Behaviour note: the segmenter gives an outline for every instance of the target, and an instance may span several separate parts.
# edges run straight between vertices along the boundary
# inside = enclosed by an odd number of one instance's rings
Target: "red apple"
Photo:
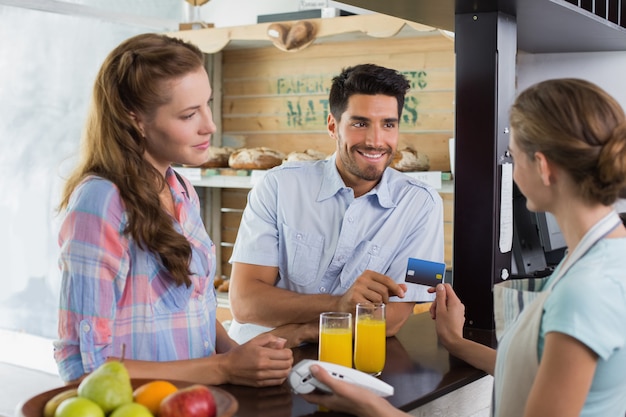
[[[215,399],[209,388],[203,385],[196,384],[186,388],[180,389],[164,398],[160,405],[159,412],[159,417],[215,417],[217,412]]]

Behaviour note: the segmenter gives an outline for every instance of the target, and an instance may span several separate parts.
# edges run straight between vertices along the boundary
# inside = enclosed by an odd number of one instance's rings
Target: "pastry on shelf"
[[[198,167],[202,168],[227,168],[230,155],[236,150],[231,147],[223,147],[211,146],[208,148],[209,156],[207,161],[203,164]]]
[[[390,166],[401,172],[428,171],[430,168],[430,163],[428,155],[421,153],[410,147],[405,147],[407,148],[397,150],[392,162]]]
[[[228,292],[229,290],[229,284],[230,280],[229,279],[225,279],[219,286],[217,286],[216,290],[219,292]]]
[[[295,161],[308,161],[323,160],[327,158],[327,155],[323,152],[312,149],[307,149],[301,152],[297,151],[290,152],[287,156],[285,160],[288,162]]]
[[[223,277],[221,277],[215,276],[214,281],[214,288],[216,289],[225,281]]]
[[[285,158],[285,154],[277,150],[265,147],[259,147],[255,148],[243,148],[235,150],[230,156],[228,164],[231,168],[235,169],[264,170],[272,168],[281,164]]]

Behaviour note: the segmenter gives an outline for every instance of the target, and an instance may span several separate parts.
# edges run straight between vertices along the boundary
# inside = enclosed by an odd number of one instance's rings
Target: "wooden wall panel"
[[[454,135],[454,108],[455,58],[453,41],[436,32],[432,34],[406,38],[389,38],[315,44],[297,53],[287,53],[272,47],[224,50],[222,62],[222,142],[224,146],[245,147],[267,146],[287,153],[312,148],[331,154],[336,147],[325,131],[328,114],[328,93],[332,79],[346,66],[369,62],[395,68],[407,76],[413,86],[406,99],[402,118],[400,147],[410,146],[429,156],[432,170],[449,171],[448,139]]]
[[[248,77],[242,78],[225,78],[223,81],[224,94],[231,97],[234,96],[244,97],[249,96],[264,96],[276,94],[278,92],[285,94],[290,93],[294,94],[303,93],[307,94],[318,92],[324,92],[324,94],[329,90],[331,83],[331,79],[335,74],[329,73],[325,76],[320,75],[310,76],[287,75],[283,74],[261,77],[252,74]],[[422,86],[421,91],[435,91],[437,90],[448,91],[451,85],[454,85],[455,74],[453,70],[447,68],[443,69],[431,69],[427,74],[427,84],[424,84],[424,78],[422,74]]]
[[[234,211],[230,211],[230,209],[223,209],[222,218],[222,232],[226,231],[229,229],[238,229],[241,220],[242,214],[241,210]],[[234,242],[229,242],[232,243]]]
[[[324,132],[326,127],[325,118],[321,118],[321,114],[313,109],[316,103],[304,103],[299,100],[294,101],[285,101],[286,111],[278,114],[248,115],[243,114],[236,116],[224,116],[223,125],[224,132],[231,132],[242,135],[259,130],[269,133],[288,133],[297,134],[301,132]],[[412,128],[418,131],[424,131],[447,132],[446,126],[454,122],[454,114],[438,112],[427,112],[421,111],[412,124]]]
[[[247,202],[247,198],[248,190],[244,189],[230,189],[226,188],[222,190],[221,199],[223,209],[224,208],[239,209],[243,209]]]
[[[227,245],[222,242],[221,248],[222,270],[222,276],[229,278],[231,273],[231,266],[229,262],[228,262],[232,254],[232,245]]]

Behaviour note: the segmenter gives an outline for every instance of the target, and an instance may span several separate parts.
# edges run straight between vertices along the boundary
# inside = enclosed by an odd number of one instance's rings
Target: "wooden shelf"
[[[421,34],[427,36],[440,31],[436,28],[388,15],[376,14],[359,15],[330,18],[305,19],[316,26],[315,44],[334,42],[405,36],[415,37]],[[272,46],[272,42],[268,34],[268,29],[272,22],[253,25],[178,31],[167,34],[194,43],[205,53],[215,53],[225,49],[245,49]]]
[[[200,179],[190,179],[190,182],[196,187],[219,188],[251,189],[255,182],[252,176],[219,176],[204,177]],[[440,193],[454,193],[454,181],[442,181],[442,188],[437,190]],[[230,208],[219,208],[223,211],[236,212],[241,212],[241,210]]]
[[[251,177],[247,176],[221,176],[217,176],[203,177],[200,179],[194,179],[190,180],[193,185],[198,187],[221,188],[235,188],[248,189],[252,188]]]

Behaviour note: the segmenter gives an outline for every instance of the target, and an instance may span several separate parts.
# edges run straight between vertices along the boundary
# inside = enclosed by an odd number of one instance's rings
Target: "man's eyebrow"
[[[367,122],[371,121],[371,119],[367,117],[363,116],[357,116],[355,115],[350,117],[350,120],[353,121]],[[386,123],[396,123],[400,120],[397,118],[386,118],[382,120]]]

